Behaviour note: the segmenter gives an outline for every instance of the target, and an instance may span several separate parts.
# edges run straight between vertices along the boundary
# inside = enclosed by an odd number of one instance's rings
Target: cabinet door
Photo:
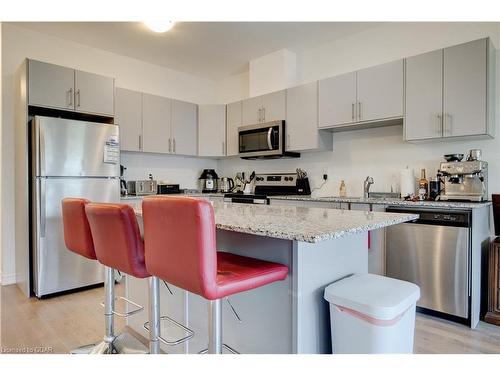
[[[286,117],[286,89],[281,91],[275,92],[268,94],[262,96],[263,115],[263,122],[267,122],[280,120],[284,120]]]
[[[405,139],[410,140],[429,139],[442,137],[442,77],[443,71],[442,66],[443,50],[437,50],[427,53],[412,57],[406,59],[406,80],[405,131]]]
[[[142,150],[146,152],[167,153],[171,152],[171,99],[148,94],[143,94],[143,139]]]
[[[479,40],[444,49],[444,101],[443,106],[444,136],[459,136],[485,134],[487,130],[486,104],[487,100],[487,39]]]
[[[116,88],[116,107],[115,124],[119,125],[120,133],[120,149],[126,151],[141,151],[142,141],[142,94],[139,92],[120,88]]]
[[[74,70],[69,68],[33,60],[29,60],[29,85],[28,96],[30,105],[72,110],[74,109]]]
[[[198,143],[198,110],[196,104],[176,100],[172,99],[172,152],[176,154],[187,155],[197,155]]]
[[[214,157],[225,156],[226,150],[226,105],[200,105],[198,108],[199,112],[198,133],[199,137],[198,152],[198,156],[207,156]]]
[[[287,150],[297,151],[314,149],[318,148],[318,85],[316,81],[308,84],[294,87],[287,90],[286,101],[286,118]]]
[[[392,62],[361,70],[357,72],[357,117],[358,121],[372,121],[403,116],[403,76],[404,72],[403,63],[403,59]]]
[[[75,110],[79,112],[99,114],[113,116],[114,114],[114,79],[110,77],[107,77],[91,73],[76,70],[75,73]]]
[[[250,98],[242,101],[242,125],[253,125],[258,123],[263,122],[262,107],[262,97],[258,97]]]
[[[227,123],[226,130],[226,145],[227,147],[226,152],[227,156],[235,156],[239,154],[239,142],[238,129],[242,124],[242,101],[237,102],[228,104],[226,107],[226,119]]]
[[[319,81],[319,127],[332,127],[355,122],[356,114],[356,72],[344,74]]]

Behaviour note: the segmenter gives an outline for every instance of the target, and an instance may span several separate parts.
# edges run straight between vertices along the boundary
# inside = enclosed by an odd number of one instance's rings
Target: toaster
[[[135,181],[128,181],[127,186],[128,194],[131,195],[141,196],[144,195],[152,195],[157,194],[157,180],[137,180]]]

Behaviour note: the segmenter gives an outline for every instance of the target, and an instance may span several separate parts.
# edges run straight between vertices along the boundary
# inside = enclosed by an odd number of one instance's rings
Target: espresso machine
[[[443,162],[440,165],[440,173],[444,183],[444,187],[439,196],[439,200],[448,201],[452,200],[469,201],[486,201],[488,198],[487,185],[488,163],[481,160],[473,160],[468,157],[467,161],[458,160]]]

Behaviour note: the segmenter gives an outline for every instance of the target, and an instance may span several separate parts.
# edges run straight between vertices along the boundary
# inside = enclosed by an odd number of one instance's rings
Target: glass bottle
[[[421,177],[419,181],[418,199],[422,201],[428,199],[428,181],[426,178],[426,174],[425,169],[421,169]]]

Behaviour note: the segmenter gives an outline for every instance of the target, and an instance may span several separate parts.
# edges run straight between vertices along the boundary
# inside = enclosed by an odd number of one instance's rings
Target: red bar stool
[[[131,354],[144,354],[150,351],[136,338],[124,332],[115,336],[114,327],[114,316],[127,317],[144,310],[143,307],[123,297],[118,298],[135,307],[130,311],[120,312],[115,310],[114,275],[115,269],[138,278],[144,278],[149,277],[144,261],[144,247],[134,211],[130,206],[121,204],[86,203],[85,210],[93,240],[96,257],[99,262],[105,266],[105,300],[104,304],[105,314],[105,325],[106,329],[104,339],[105,346],[104,353]]]
[[[113,331],[113,315],[125,317],[141,311],[144,308],[125,298],[119,297],[126,302],[136,306],[136,310],[124,313],[117,313],[114,309],[113,277],[115,269],[138,278],[145,278],[150,277],[145,265],[144,245],[140,232],[135,213],[130,205],[122,204],[97,203],[88,203],[85,209],[94,241],[95,251],[98,261],[106,267],[106,286],[110,286],[106,293],[106,336],[109,341],[113,340],[115,348],[121,352],[136,352],[143,353],[148,351],[131,336],[123,333],[115,338]],[[149,292],[156,297],[149,300],[150,312],[155,311],[154,315],[150,315],[151,329],[149,324],[144,325],[150,332],[150,354],[156,354],[160,352],[159,342],[161,341],[168,345],[177,345],[192,337],[193,332],[170,317],[160,317],[158,282],[154,283],[150,278],[150,288],[154,288],[154,293]],[[175,325],[187,331],[189,335],[174,341],[165,340],[161,335],[161,320],[168,320]]]
[[[222,298],[263,286],[287,278],[288,268],[283,265],[224,252],[216,252],[216,231],[213,207],[209,201],[183,197],[150,197],[143,200],[143,212],[146,264],[149,273],[154,277],[160,278],[178,287],[201,296],[209,300],[208,313],[209,318],[208,337],[209,335],[208,353],[220,354],[224,348],[232,352],[237,352],[222,343],[222,317],[221,302]]]

